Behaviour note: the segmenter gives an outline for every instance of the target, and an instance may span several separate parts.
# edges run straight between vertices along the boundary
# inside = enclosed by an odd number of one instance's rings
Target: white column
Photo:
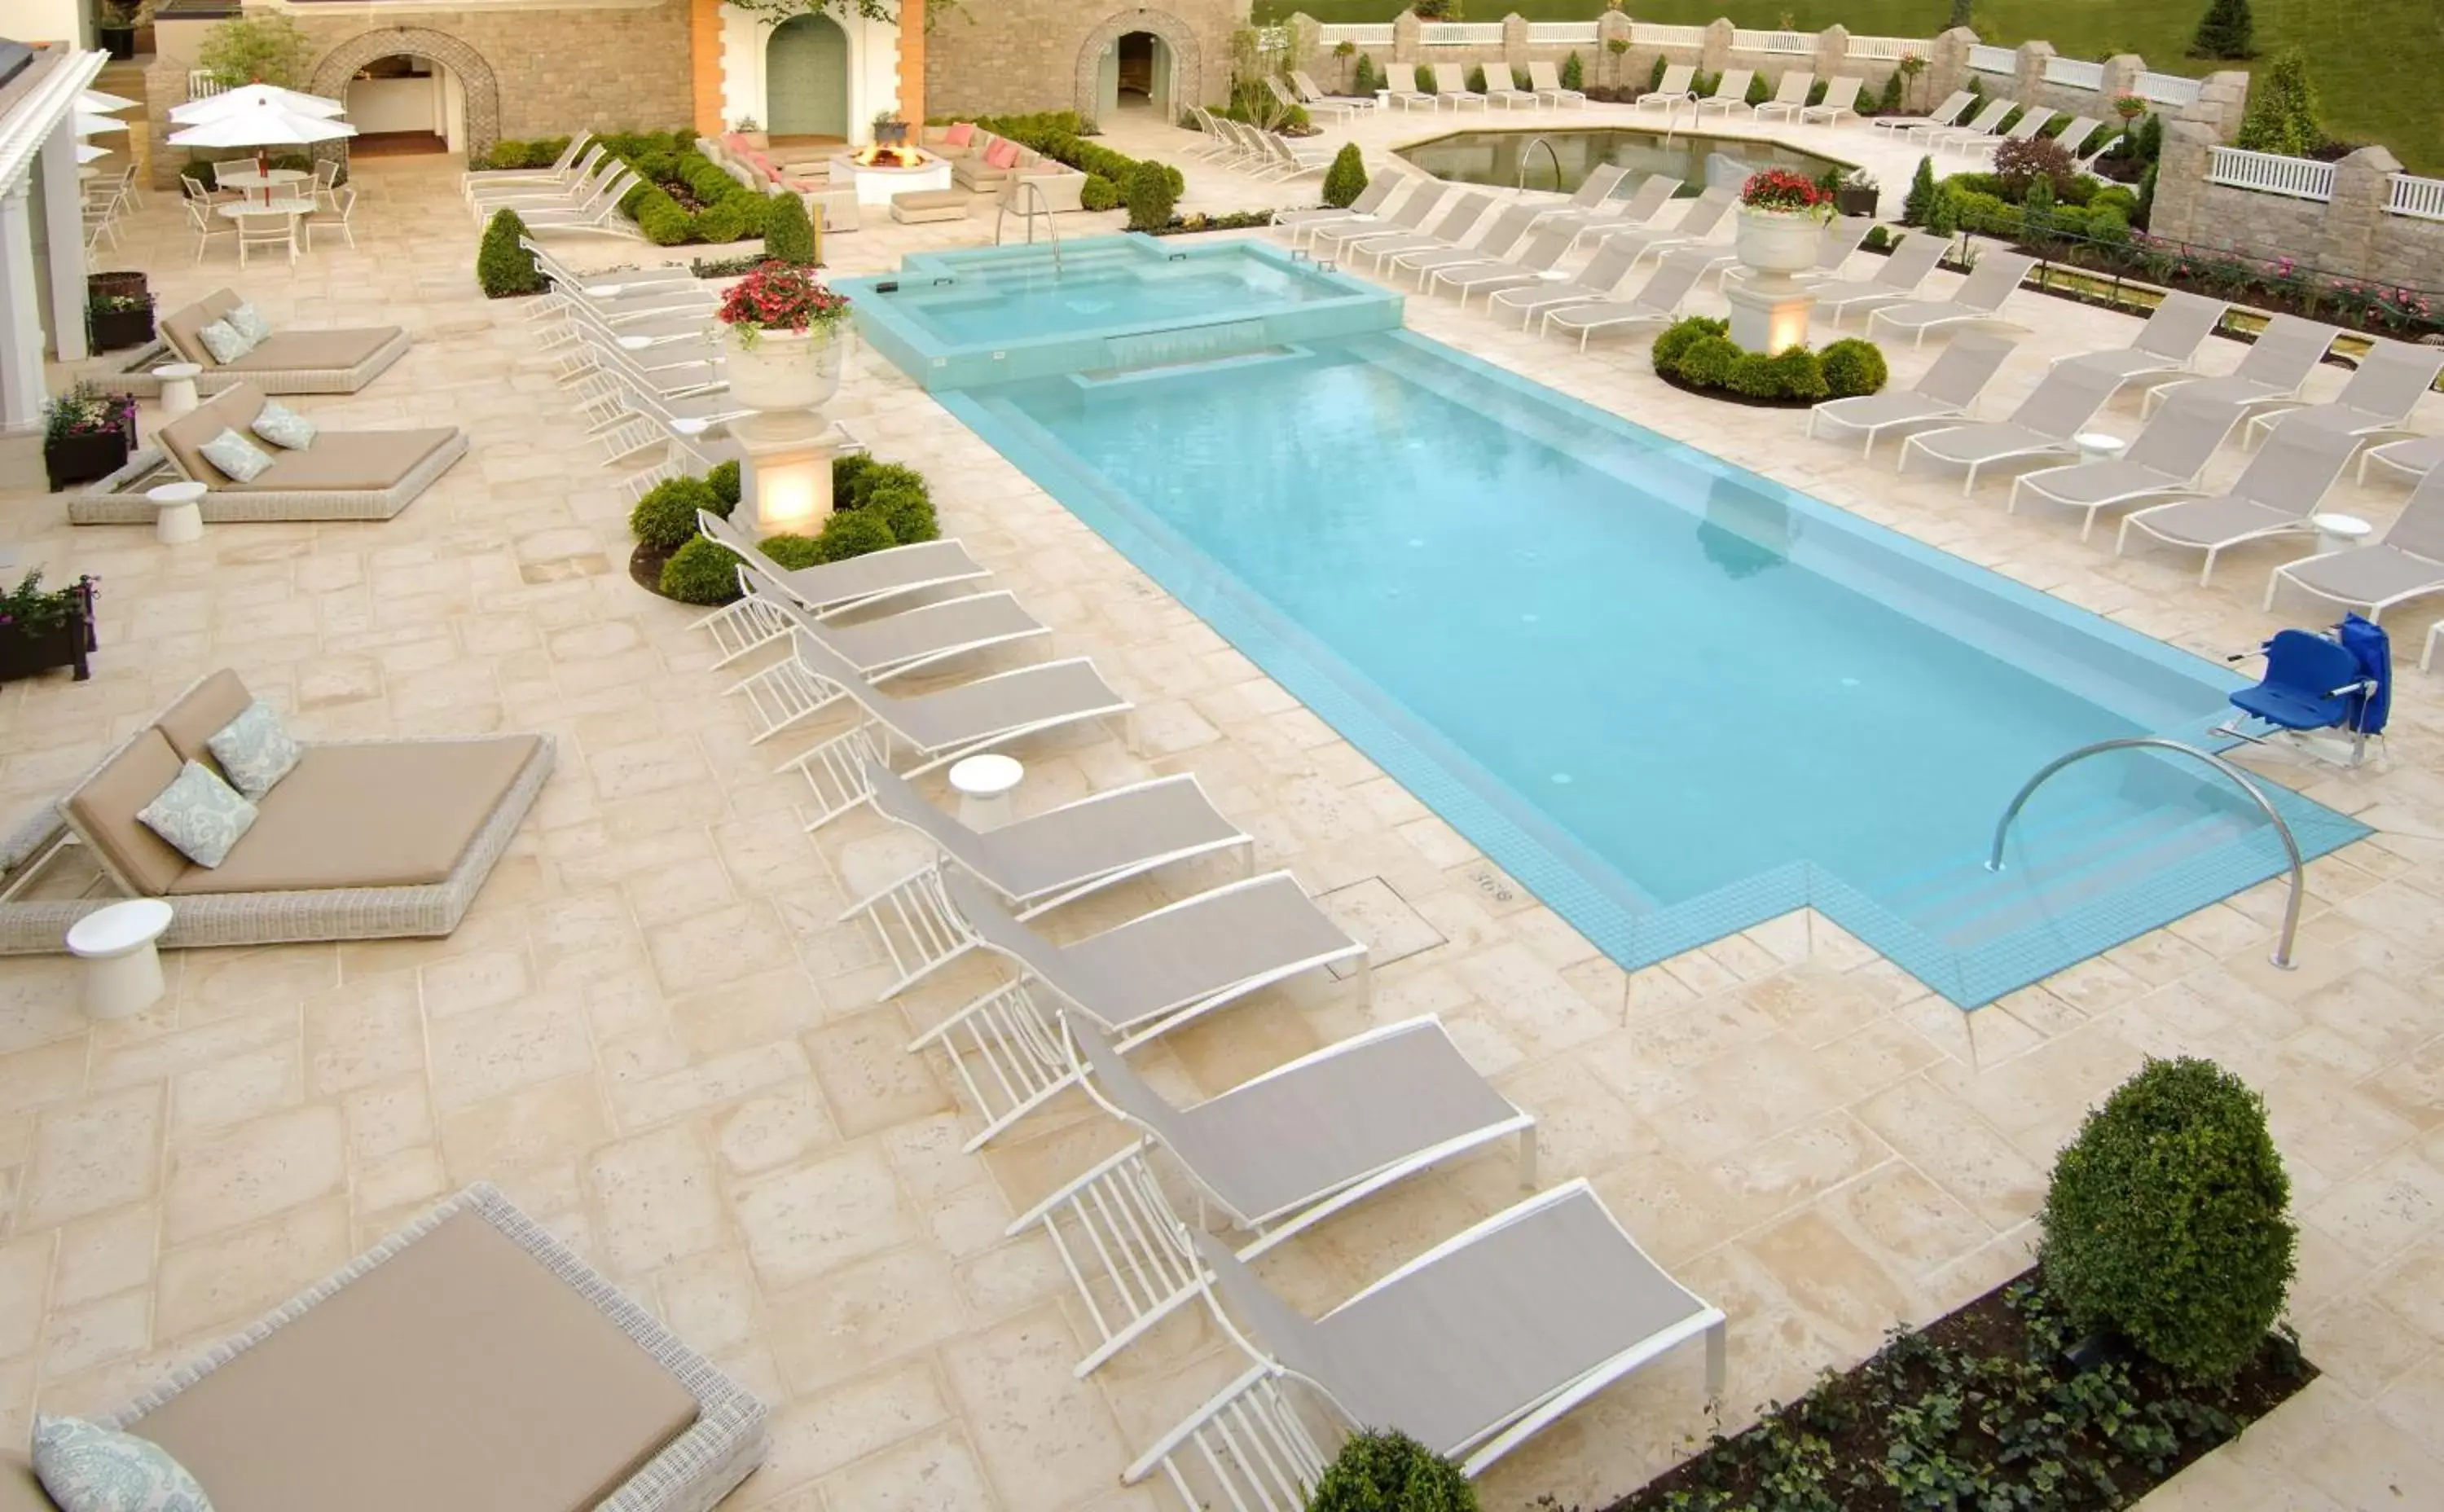
[[[21,181],[0,193],[0,433],[32,430],[38,422],[46,393],[44,384],[36,284],[33,269],[28,184]]]
[[[55,356],[63,362],[81,360],[87,356],[84,315],[86,257],[83,236],[82,186],[78,169],[73,116],[63,117],[39,150],[43,180],[52,337]]]

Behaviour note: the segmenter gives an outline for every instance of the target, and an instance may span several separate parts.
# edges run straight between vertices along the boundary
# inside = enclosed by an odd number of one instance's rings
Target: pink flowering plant
[[[1811,178],[1788,169],[1768,169],[1751,175],[1742,185],[1741,205],[1754,211],[1827,219],[1834,212],[1834,195]]]
[[[772,261],[755,268],[729,289],[716,312],[717,319],[734,331],[741,346],[750,350],[764,331],[805,333],[811,330],[829,330],[847,319],[850,300],[824,286],[812,269]]]

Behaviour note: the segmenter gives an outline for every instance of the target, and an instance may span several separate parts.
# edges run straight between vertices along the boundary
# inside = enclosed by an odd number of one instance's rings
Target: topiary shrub
[[[825,523],[816,542],[821,560],[825,562],[842,561],[878,550],[886,549],[898,544],[888,524],[879,514],[862,509],[835,512]]]
[[[768,537],[758,543],[758,549],[783,569],[796,570],[817,564],[824,561],[819,541],[814,537],[785,533]]]
[[[632,508],[630,519],[632,532],[642,545],[660,550],[676,550],[699,534],[696,514],[699,509],[727,517],[733,505],[723,502],[704,478],[681,477],[655,485]]]
[[[1355,142],[1348,142],[1339,150],[1326,172],[1323,188],[1324,205],[1337,209],[1349,207],[1363,192],[1369,183],[1360,149]]]
[[[737,582],[738,557],[713,542],[699,536],[683,544],[663,564],[657,584],[661,595],[684,603],[711,606],[731,602],[739,597]]]
[[[795,267],[812,267],[816,261],[813,230],[803,202],[796,194],[787,192],[772,197],[765,218],[764,249],[768,257]]]
[[[1685,382],[1703,388],[1727,386],[1734,367],[1746,354],[1725,336],[1708,335],[1689,343],[1678,355],[1671,370]]]
[[[2137,205],[2129,219],[2131,226],[2143,230],[2150,224],[2153,201],[2157,191],[2158,165],[2151,162],[2141,177]]]
[[[1929,224],[1938,190],[1931,157],[1922,157],[1913,176],[1911,187],[1905,199],[1902,217],[1904,225],[1921,227]]]
[[[1862,240],[1861,247],[1870,253],[1887,253],[1894,244],[1895,239],[1891,231],[1883,225],[1878,224],[1870,227]]]
[[[2263,1099],[2236,1078],[2207,1060],[2151,1060],[2087,1116],[2075,1139],[2059,1154],[2040,1219],[2043,1282],[2082,1328],[2117,1331],[2180,1378],[2200,1382],[2229,1380],[2255,1355],[2283,1308],[2294,1266],[2298,1232],[2287,1214],[2289,1182],[2269,1133]]]
[[[1162,165],[1144,161],[1132,169],[1124,187],[1128,213],[1127,230],[1143,232],[1161,230],[1168,226],[1178,195]]]
[[[873,489],[866,496],[862,510],[882,520],[897,544],[906,544],[936,539],[939,533],[935,508],[925,489],[896,483]]]
[[[1904,76],[1897,69],[1889,75],[1875,101],[1875,113],[1880,115],[1896,115],[1901,112],[1905,82]]]
[[[1803,346],[1794,345],[1764,360],[1771,377],[1772,392],[1765,396],[1809,402],[1821,401],[1830,396],[1829,384],[1823,372],[1820,358]]]
[[[721,507],[715,511],[726,518],[742,499],[742,480],[740,464],[734,460],[719,463],[706,474],[705,481],[721,503]]]
[[[1669,66],[1667,55],[1658,52],[1652,65],[1645,92],[1651,94],[1659,92],[1664,78]]]
[[[1486,75],[1484,67],[1480,65],[1470,66],[1464,80],[1464,86],[1468,91],[1482,94],[1486,88]]]
[[[835,507],[848,507],[858,479],[868,470],[877,465],[869,453],[857,452],[836,455],[832,464],[832,484]]]
[[[1828,344],[1819,356],[1821,371],[1829,397],[1847,397],[1879,393],[1889,382],[1888,365],[1879,347],[1869,341],[1859,338],[1846,338]]]
[[[2310,157],[2328,139],[2320,122],[2317,95],[2308,76],[2305,56],[2299,47],[2288,47],[2279,54],[2269,67],[2253,75],[2236,144],[2241,149],[2297,157]]]
[[[923,475],[915,470],[899,464],[875,461],[869,457],[862,459],[865,465],[853,473],[845,489],[839,488],[839,473],[836,467],[835,507],[858,508],[865,507],[875,493],[885,489],[906,488],[926,495],[928,488]]]
[[[1676,323],[1657,334],[1651,344],[1651,359],[1657,372],[1676,372],[1678,360],[1691,344],[1706,337],[1728,337],[1729,321],[1700,317],[1689,317]]]
[[[1751,73],[1745,96],[1745,102],[1751,107],[1769,101],[1774,92],[1767,86],[1762,73]]]
[[[1473,1486],[1456,1466],[1396,1430],[1383,1432],[1362,1431],[1350,1436],[1325,1468],[1306,1504],[1307,1512],[1476,1512],[1479,1503]]]
[[[1584,66],[1579,53],[1574,50],[1567,54],[1560,72],[1560,84],[1565,90],[1584,91]]]
[[[521,244],[527,232],[526,225],[514,210],[502,209],[491,218],[479,245],[475,269],[478,282],[486,297],[494,299],[530,295],[541,292],[546,284],[533,254]]]
[[[1090,212],[1106,212],[1119,208],[1121,202],[1120,193],[1111,180],[1099,175],[1089,175],[1080,189],[1081,209]]]
[[[694,218],[667,193],[657,188],[646,187],[632,193],[632,197],[623,199],[622,210],[636,220],[642,234],[656,246],[672,246],[687,242],[694,232]]]

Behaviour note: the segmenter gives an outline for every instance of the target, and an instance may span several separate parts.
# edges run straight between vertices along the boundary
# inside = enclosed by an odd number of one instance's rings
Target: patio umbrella
[[[90,144],[80,142],[77,148],[78,160],[81,164],[92,162],[100,157],[110,154],[110,150]]]
[[[357,135],[356,127],[317,115],[296,113],[266,99],[248,109],[232,109],[173,133],[167,139],[169,145],[189,147],[256,148],[256,172],[265,172],[263,148],[272,146],[306,145]]]
[[[78,95],[77,105],[80,110],[106,114],[133,108],[139,101],[100,90],[86,90]]]
[[[343,101],[256,83],[172,107],[170,114],[173,121],[193,124],[269,105],[299,115],[333,119],[345,113]]]
[[[129,129],[129,123],[103,116],[90,114],[81,110],[73,117],[76,135],[83,138],[125,132]]]

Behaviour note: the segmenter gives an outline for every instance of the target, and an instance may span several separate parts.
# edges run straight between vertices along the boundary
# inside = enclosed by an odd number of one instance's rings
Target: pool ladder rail
[[[1054,277],[1057,282],[1062,272],[1062,255],[1057,222],[1041,185],[1025,176],[1012,178],[1010,190],[1000,197],[996,210],[994,242],[997,247],[1004,244],[1005,221],[1014,200],[1022,203],[1019,212],[1026,228],[1026,244],[1031,246],[1034,240],[1035,219],[1039,214],[1044,218],[1050,248]]]
[[[1544,147],[1554,169],[1556,192],[1563,192],[1565,174],[1558,157],[1558,152],[1546,135],[1540,133],[1522,147],[1519,157],[1519,171],[1514,188],[1516,192],[1524,193],[1529,157],[1537,146]]]
[[[2272,824],[2287,853],[2289,872],[2289,889],[2279,939],[2270,959],[2277,968],[2294,968],[2293,950],[2303,900],[2305,869],[2302,854],[2290,827],[2251,775],[2225,758],[2194,746],[2158,736],[2114,738],[2092,743],[2054,759],[2028,779],[2010,802],[1995,827],[1987,870],[2001,873],[2007,831],[2033,793],[2058,771],[2088,757],[2120,749],[2142,748],[2166,750],[2203,762],[2240,787]]]

